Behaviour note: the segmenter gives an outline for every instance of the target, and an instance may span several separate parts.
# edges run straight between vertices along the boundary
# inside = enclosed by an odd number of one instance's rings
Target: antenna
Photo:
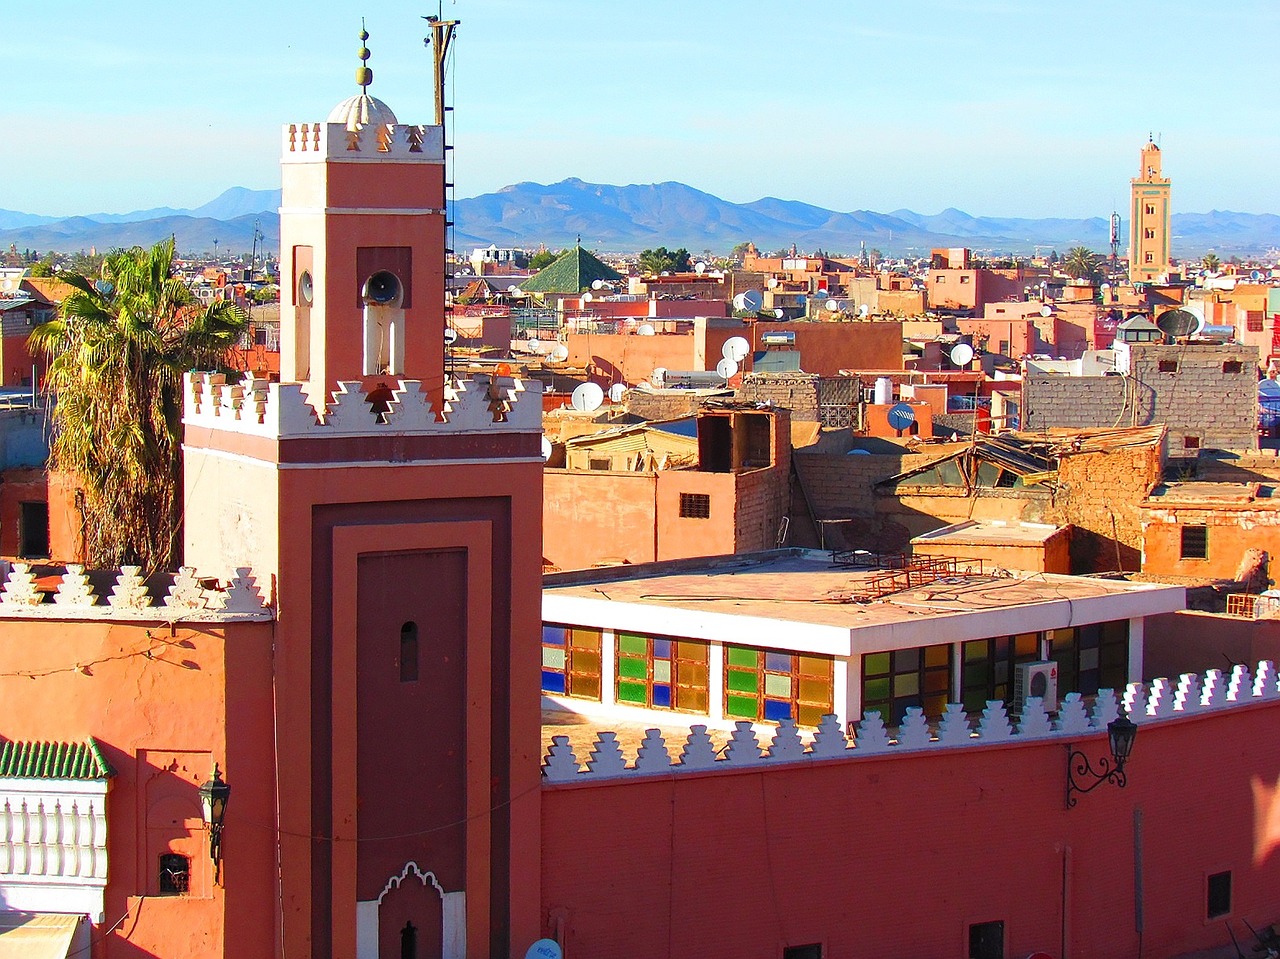
[[[571,406],[575,411],[584,412],[594,412],[602,405],[604,398],[604,391],[600,386],[592,382],[586,382],[576,387],[571,396]]]
[[[641,324],[635,331],[637,335],[644,336],[656,336],[656,331],[653,325],[647,323],[645,324]]]

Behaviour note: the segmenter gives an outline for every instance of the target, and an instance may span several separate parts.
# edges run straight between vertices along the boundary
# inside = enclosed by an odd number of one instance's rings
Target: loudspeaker
[[[362,292],[362,296],[365,301],[380,305],[390,304],[401,296],[401,283],[395,275],[387,271],[379,271],[371,276],[365,283]]]

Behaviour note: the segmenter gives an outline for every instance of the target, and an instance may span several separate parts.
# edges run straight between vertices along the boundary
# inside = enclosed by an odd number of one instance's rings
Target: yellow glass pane
[[[706,714],[708,710],[708,694],[705,689],[699,690],[677,687],[675,691],[675,708],[686,711]]]
[[[924,648],[925,667],[939,667],[948,665],[950,658],[950,647],[946,645],[937,645]]]
[[[802,677],[799,681],[798,694],[798,700],[805,703],[825,704],[829,708],[832,702],[832,685],[830,681],[811,679]]]
[[[599,630],[575,628],[570,631],[570,644],[575,647],[599,650],[601,646],[601,639],[602,635]]]
[[[708,684],[708,667],[703,664],[693,664],[682,662],[676,662],[676,681],[678,685],[688,687],[699,687],[705,689]]]
[[[600,652],[574,648],[570,663],[570,667],[573,673],[599,676],[601,672],[601,657]]]
[[[677,659],[705,663],[709,662],[709,644],[701,642],[682,640],[675,643],[675,654]]]
[[[797,656],[798,664],[798,673],[803,676],[808,676],[830,678],[832,674],[833,660],[828,657]]]
[[[594,676],[570,675],[569,695],[581,698],[589,698],[599,701],[601,697],[601,680],[598,675]]]
[[[816,726],[820,724],[822,715],[831,712],[830,706],[822,706],[803,704],[803,703],[798,706],[797,724],[803,726]]]
[[[902,697],[916,695],[919,691],[919,678],[918,674],[912,673],[900,674],[893,677],[893,695],[896,697]]]

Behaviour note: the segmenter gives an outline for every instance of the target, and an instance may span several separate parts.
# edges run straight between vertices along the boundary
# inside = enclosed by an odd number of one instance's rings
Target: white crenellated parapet
[[[282,129],[282,162],[286,164],[329,160],[345,162],[375,162],[389,159],[398,162],[442,163],[444,159],[443,131],[441,127],[397,123],[393,124],[369,123],[352,130],[346,123],[304,122],[285,125]]]
[[[729,771],[744,767],[774,767],[786,763],[862,758],[1053,739],[1065,742],[1100,733],[1121,714],[1122,700],[1110,689],[1099,690],[1090,714],[1078,692],[1064,695],[1056,720],[1051,720],[1040,698],[1028,698],[1014,728],[1004,703],[990,700],[977,718],[969,716],[960,704],[948,704],[934,731],[918,708],[910,708],[893,737],[877,711],[868,711],[847,735],[833,714],[824,715],[807,749],[790,719],[779,724],[770,743],[761,743],[751,722],[737,722],[724,748],[716,749],[704,725],[694,725],[674,761],[659,730],[649,729],[633,763],[628,766],[614,732],[598,732],[591,760],[583,770],[566,736],[554,736],[543,764],[543,779],[549,783],[570,783],[696,771]],[[1201,704],[1201,679],[1185,673],[1176,685],[1165,679],[1154,680],[1149,687],[1130,683],[1123,698],[1135,697],[1129,717],[1145,726],[1172,719],[1183,719],[1212,707],[1229,708],[1280,699],[1274,663],[1263,660],[1255,671],[1236,666],[1236,698],[1228,699],[1221,672],[1211,669],[1202,682],[1208,696],[1214,688],[1222,689],[1221,698]]]
[[[229,381],[225,374],[192,372],[185,375],[183,424],[273,439],[373,436],[396,434],[450,434],[480,432],[541,433],[542,423],[541,382],[510,377],[477,377],[445,386],[440,410],[435,410],[420,381],[398,379],[390,400],[374,405],[357,382],[341,382],[322,412],[313,406],[300,383],[271,383],[248,375],[238,381]]]
[[[0,618],[132,621],[263,621],[273,617],[249,568],[238,568],[233,578],[225,583],[199,577],[196,571],[186,566],[173,575],[163,593],[153,594],[138,566],[123,566],[120,570],[89,573],[82,565],[68,564],[65,572],[48,575],[42,586],[29,563],[13,562],[0,593]],[[96,575],[100,584],[109,578],[112,584],[99,592],[91,582]]]

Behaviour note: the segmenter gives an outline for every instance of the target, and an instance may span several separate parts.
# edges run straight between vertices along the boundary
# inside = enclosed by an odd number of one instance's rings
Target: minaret
[[[1151,138],[1141,151],[1140,175],[1131,180],[1131,204],[1129,256],[1129,278],[1132,283],[1153,282],[1170,269],[1170,180],[1161,174],[1161,151]]]
[[[326,122],[289,123],[282,136],[282,383],[189,373],[184,414],[185,558],[210,576],[248,567],[277,612],[272,649],[275,769],[237,770],[277,796],[278,820],[259,825],[279,854],[279,943],[311,959],[363,959],[408,954],[467,957],[523,955],[540,934],[540,640],[542,479],[540,390],[508,376],[444,383],[444,139],[441,125],[406,125],[368,91],[372,78],[362,30],[357,94],[337,105]]]

